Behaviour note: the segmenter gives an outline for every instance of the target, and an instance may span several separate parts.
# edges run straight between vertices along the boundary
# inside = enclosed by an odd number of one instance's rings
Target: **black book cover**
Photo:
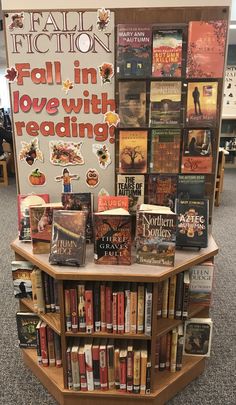
[[[32,313],[25,312],[17,312],[16,317],[17,326],[18,332],[19,346],[23,348],[37,348],[37,337],[36,328],[38,323],[40,319],[39,318],[36,314]]]
[[[176,285],[176,289],[175,308],[175,319],[182,319],[183,303],[183,298],[184,280],[184,272],[182,272],[177,275]]]
[[[51,312],[51,302],[50,291],[49,280],[50,276],[47,273],[43,272],[42,274],[43,278],[44,294],[45,304],[45,308],[46,312]]]
[[[194,175],[188,174],[190,175],[179,174],[178,177],[177,195],[179,199],[199,199],[204,198],[205,192],[205,175],[201,175],[195,174]]]
[[[51,312],[55,312],[55,304],[54,287],[54,279],[53,277],[49,276],[49,286],[50,296],[50,300]]]
[[[94,318],[95,328],[95,332],[100,332],[101,330],[101,324],[100,305],[100,284],[99,282],[95,282],[93,291],[94,303]]]

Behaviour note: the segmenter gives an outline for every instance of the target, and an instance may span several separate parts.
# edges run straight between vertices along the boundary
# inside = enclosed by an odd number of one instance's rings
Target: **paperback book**
[[[129,197],[125,195],[121,196],[110,196],[104,195],[106,196],[98,196],[98,212],[104,211],[117,208],[122,208],[128,211],[129,209]]]
[[[212,155],[212,131],[204,129],[190,129],[185,131],[183,141],[182,155],[181,170],[182,173],[211,173],[212,171],[213,156]]]
[[[130,128],[139,127],[145,127],[147,123],[146,122],[146,81],[128,81],[123,82],[123,81],[119,83],[119,109],[120,127]]]
[[[177,199],[176,202],[177,224],[177,228],[176,243],[179,246],[192,247],[196,247],[200,248],[207,247],[208,243],[208,220],[209,202],[207,199],[203,199],[181,200]]]
[[[143,204],[140,208],[137,214],[136,247],[136,257],[137,263],[144,264],[173,266],[174,264],[176,239],[176,215],[171,210],[166,207],[159,207]]]
[[[187,99],[187,108],[186,121],[189,126],[204,127],[211,127],[215,126],[217,117],[217,102],[218,86],[218,82],[188,82]]]
[[[147,131],[134,130],[132,131],[119,131],[119,173],[136,174],[147,173],[147,138],[148,134]]]
[[[205,175],[191,174],[179,174],[178,177],[178,186],[177,188],[178,192],[177,194],[179,199],[192,199],[197,198],[195,199],[200,199],[204,198],[205,194]]]
[[[209,357],[210,355],[212,334],[212,322],[210,318],[191,318],[185,322],[184,337],[184,355],[197,356],[202,356]]]
[[[182,85],[180,81],[163,81],[159,82],[151,82],[150,97],[150,113],[149,127],[167,127],[176,126],[180,125],[181,121],[181,87]]]
[[[14,293],[15,298],[32,298],[32,289],[31,274],[33,270],[34,266],[33,264],[27,261],[12,261],[11,265],[12,267],[12,274]]]
[[[154,31],[153,36],[153,45],[152,68],[152,75],[155,77],[181,77],[182,71],[182,53],[183,31],[180,29],[165,29],[161,30]]]
[[[191,304],[195,304],[197,305],[209,307],[211,305],[212,293],[213,282],[214,272],[214,267],[213,263],[209,262],[205,262],[201,264],[193,267],[189,270],[190,278],[190,284],[189,289],[190,295],[189,299]]]
[[[144,175],[120,175],[120,173],[117,177],[117,196],[127,196],[129,199],[129,210],[131,213],[136,211],[140,204],[144,203],[144,188],[145,184],[144,179]]]
[[[95,213],[94,217],[95,235],[94,260],[96,264],[125,265],[131,265],[131,217],[128,211],[121,208],[117,209]]]
[[[177,196],[177,182],[178,176],[176,175],[152,174],[148,176],[148,193],[147,200],[148,204],[154,204],[169,207],[173,212],[175,205],[175,200]]]
[[[18,332],[19,346],[23,348],[37,348],[36,327],[39,321],[39,317],[35,314],[30,312],[17,312],[16,316],[17,328]]]
[[[151,131],[151,145],[150,168],[150,173],[179,173],[180,157],[181,130],[177,129],[156,129]]]
[[[117,29],[117,77],[120,78],[144,77],[149,77],[151,73],[151,53],[152,35],[151,26],[142,24],[118,24]]]

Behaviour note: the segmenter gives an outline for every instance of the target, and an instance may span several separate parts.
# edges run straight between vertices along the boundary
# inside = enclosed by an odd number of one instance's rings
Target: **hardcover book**
[[[123,81],[119,83],[119,107],[120,127],[130,128],[139,127],[145,127],[147,123],[146,122],[146,82],[142,81],[135,81],[123,82]]]
[[[149,123],[150,127],[163,127],[176,126],[180,125],[181,121],[181,87],[182,85],[180,81],[162,81],[160,82],[151,82],[150,97],[150,119]]]
[[[98,212],[103,211],[109,210],[111,209],[122,208],[128,211],[129,209],[129,200],[128,196],[124,196],[98,196]]]
[[[12,261],[11,265],[12,267],[12,275],[14,291],[14,296],[17,298],[32,298],[32,289],[31,274],[33,270],[34,266],[33,264],[27,261]]]
[[[161,265],[174,266],[176,231],[176,215],[169,209],[168,211],[165,206],[162,212],[161,207],[150,209],[143,210],[141,205],[138,215],[137,221],[136,256],[137,262],[141,264]]]
[[[209,307],[211,305],[212,291],[214,271],[214,267],[213,263],[209,262],[205,262],[201,264],[193,267],[189,271],[190,277],[190,285],[189,287],[190,295],[189,299],[191,304],[195,304]]]
[[[95,240],[94,255],[95,263],[99,264],[122,265],[131,265],[131,217],[127,210],[121,209],[110,210],[99,213],[95,213],[94,217],[95,235]]]
[[[148,176],[148,193],[147,200],[148,204],[153,204],[170,207],[171,210],[174,210],[175,203],[175,199],[177,196],[177,175],[152,174]]]
[[[40,205],[45,203],[49,203],[49,195],[47,194],[33,194],[25,195],[19,194],[18,197],[18,228],[19,240],[26,241],[31,241],[30,227],[29,206],[32,205]]]
[[[93,210],[93,194],[89,193],[62,193],[61,200],[62,200],[62,204],[65,210],[69,210],[84,211],[87,213],[86,232],[86,239],[88,242],[92,242],[93,238],[92,214]]]
[[[202,248],[203,247],[207,247],[208,241],[208,210],[209,202],[207,199],[203,199],[181,200],[177,199],[176,202],[177,224],[176,244],[179,246],[186,246]]]
[[[52,228],[53,214],[54,210],[61,209],[63,208],[61,203],[52,203],[48,204],[43,204],[39,206],[30,206],[29,210],[30,214],[30,224],[32,245],[32,249],[34,254],[45,254],[50,253],[50,245],[52,233]]]
[[[205,194],[205,175],[199,175],[195,174],[195,175],[188,174],[184,175],[185,174],[179,174],[178,177],[178,187],[177,185],[178,192],[177,194],[179,199],[195,199],[193,198],[199,199],[204,198]]]
[[[188,82],[187,99],[187,110],[186,121],[189,126],[204,127],[210,126],[211,127],[215,126],[216,122],[217,114],[217,104],[218,82]]]
[[[180,157],[181,130],[177,129],[157,129],[151,131],[151,145],[150,168],[150,173],[179,173]]]
[[[212,334],[212,322],[210,318],[191,318],[185,322],[184,337],[184,355],[198,356],[202,356],[209,357],[210,355],[211,344]]]
[[[119,136],[119,172],[122,173],[129,173],[127,174],[134,173],[147,173],[147,135],[148,137],[147,131],[120,131]]]
[[[151,26],[142,24],[118,24],[117,29],[117,78],[147,77],[151,75],[151,51],[152,35]]]
[[[204,129],[193,129],[189,130],[186,130],[184,134],[183,141],[182,155],[181,170],[182,173],[211,173],[213,160],[212,153],[212,131]]]
[[[155,77],[181,77],[182,71],[182,43],[183,31],[180,29],[165,29],[159,30],[153,32],[153,45],[152,68],[152,75]]]
[[[222,78],[224,69],[224,58],[227,34],[227,20],[217,20],[213,21],[192,21],[189,23],[188,38],[187,65],[187,78]]]
[[[85,211],[61,211],[59,210],[54,212],[53,220],[52,235],[51,250],[49,258],[49,262],[52,264],[71,265],[83,266],[85,263],[86,237],[86,227],[87,215]]]
[[[144,175],[120,175],[120,173],[117,177],[117,196],[127,196],[129,199],[129,209],[131,213],[136,211],[138,206],[139,207],[144,201]]]
[[[36,314],[29,312],[17,312],[16,316],[17,328],[18,332],[19,346],[23,348],[37,348],[37,343],[36,328],[38,323],[40,319],[39,318]]]

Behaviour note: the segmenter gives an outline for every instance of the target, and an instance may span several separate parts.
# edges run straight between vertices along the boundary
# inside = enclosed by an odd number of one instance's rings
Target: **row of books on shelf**
[[[223,76],[224,64],[224,55],[227,32],[227,20],[202,21],[190,21],[188,26],[170,25],[169,27],[146,24],[119,24],[117,27],[117,74],[118,78],[154,77],[158,78],[185,77],[185,62],[186,58],[186,78],[220,78]]]

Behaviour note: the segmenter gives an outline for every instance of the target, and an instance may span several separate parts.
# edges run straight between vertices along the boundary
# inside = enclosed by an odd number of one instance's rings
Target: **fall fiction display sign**
[[[9,63],[6,75],[10,86],[11,96],[20,193],[39,192],[49,192],[53,200],[58,200],[61,191],[71,191],[80,192],[105,193],[114,194],[114,153],[115,131],[119,118],[115,112],[114,87],[114,14],[108,10],[101,9],[96,11],[40,11],[34,12],[22,11],[5,14],[5,25]],[[44,181],[40,179],[42,173]],[[31,182],[33,176],[36,180]]]

